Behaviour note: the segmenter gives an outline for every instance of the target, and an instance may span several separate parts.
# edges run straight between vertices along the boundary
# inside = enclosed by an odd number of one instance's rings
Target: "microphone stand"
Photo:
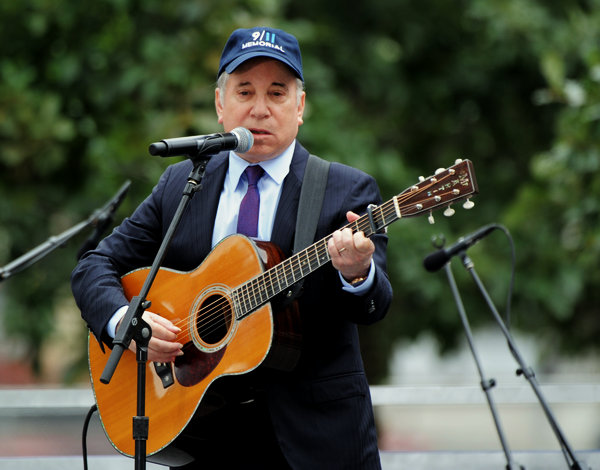
[[[474,264],[467,255],[464,249],[459,255],[464,266],[471,275],[485,300],[496,321],[500,327],[508,343],[510,351],[520,367],[516,371],[517,375],[522,375],[527,379],[533,390],[560,445],[569,469],[574,470],[589,470],[590,468],[582,462],[578,461],[573,451],[566,438],[562,432],[555,418],[542,393],[532,368],[526,364],[512,338],[511,334],[504,323],[495,306],[474,268]]]
[[[57,248],[63,246],[66,242],[89,226],[102,224],[102,229],[106,228],[106,220],[111,221],[112,219],[111,214],[121,202],[125,195],[130,183],[128,180],[120,189],[114,197],[102,208],[95,211],[85,220],[56,236],[52,236],[43,243],[6,265],[0,268],[0,282],[4,281],[14,274],[24,270],[46,256]]]
[[[136,342],[137,380],[137,414],[133,419],[132,437],[135,441],[135,470],[146,470],[146,447],[148,436],[149,418],[145,416],[146,376],[146,365],[148,353],[148,344],[152,335],[151,327],[142,319],[142,314],[152,303],[146,297],[153,283],[184,212],[195,192],[202,188],[201,183],[210,156],[205,155],[191,159],[194,166],[184,188],[182,198],[167,231],[140,292],[137,296],[132,297],[127,311],[113,341],[113,348],[100,378],[101,382],[105,384],[109,383],[124,352],[129,346],[133,338]]]
[[[125,197],[131,184],[131,180],[127,180],[121,187],[111,201],[110,201],[102,208],[97,211],[93,214],[95,229],[94,233],[83,243],[77,255],[78,261],[87,251],[95,249],[98,244],[101,240],[103,234],[113,222],[115,212]]]
[[[484,372],[475,347],[473,337],[467,316],[466,315],[463,303],[459,292],[449,263],[446,263],[444,267],[460,316],[465,332],[468,344],[470,349],[480,377],[480,385],[485,394],[501,444],[507,462],[506,467],[507,470],[525,470],[525,467],[514,462],[510,449],[504,435],[498,414],[490,391],[496,384],[494,379],[486,379]]]

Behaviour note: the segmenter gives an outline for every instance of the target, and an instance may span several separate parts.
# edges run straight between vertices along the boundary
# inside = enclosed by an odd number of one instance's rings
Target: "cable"
[[[84,470],[88,470],[87,455],[87,435],[89,424],[93,414],[98,409],[96,403],[90,409],[87,414],[86,419],[85,417],[82,433],[82,444],[83,466]]]

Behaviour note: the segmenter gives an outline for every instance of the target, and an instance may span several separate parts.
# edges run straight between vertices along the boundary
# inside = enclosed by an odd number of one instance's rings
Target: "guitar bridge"
[[[156,374],[160,377],[162,385],[165,389],[174,384],[174,379],[171,364],[169,363],[163,363],[155,362],[153,363],[155,370]]]

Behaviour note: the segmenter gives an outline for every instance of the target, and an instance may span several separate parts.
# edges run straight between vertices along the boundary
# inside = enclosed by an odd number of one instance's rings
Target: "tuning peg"
[[[459,158],[455,160],[455,164],[458,164],[462,162],[464,160],[460,158]]]
[[[466,200],[463,205],[463,208],[467,210],[471,209],[473,208],[475,204],[469,199],[466,199]]]
[[[435,224],[435,220],[431,211],[430,212],[428,218],[428,220],[431,225]]]
[[[455,214],[455,210],[450,206],[449,206],[444,210],[443,214],[444,216],[449,217],[453,216]]]
[[[437,175],[447,170],[444,168],[438,168],[435,172],[434,174]]]
[[[419,176],[418,178],[419,182],[423,182],[425,181],[425,177],[423,176]]]

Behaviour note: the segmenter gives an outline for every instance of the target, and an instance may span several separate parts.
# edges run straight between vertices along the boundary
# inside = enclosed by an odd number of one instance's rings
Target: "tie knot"
[[[263,168],[259,165],[255,165],[251,166],[247,166],[244,172],[245,173],[248,181],[248,186],[256,185],[258,181],[262,176],[264,172]]]

